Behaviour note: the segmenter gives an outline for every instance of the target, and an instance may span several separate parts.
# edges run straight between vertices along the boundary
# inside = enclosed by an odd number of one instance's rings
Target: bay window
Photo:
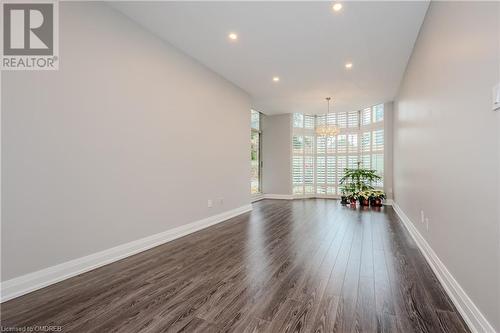
[[[362,168],[375,169],[382,178],[384,171],[384,106],[381,104],[359,111],[332,113],[325,115],[309,115],[297,113],[293,114],[292,158],[292,176],[293,194],[299,196],[337,196],[341,194],[339,182],[343,175],[345,168],[357,168],[359,163]],[[315,127],[326,123],[338,126],[340,133],[334,137],[328,137],[316,136]],[[383,187],[383,177],[375,186],[379,188]]]

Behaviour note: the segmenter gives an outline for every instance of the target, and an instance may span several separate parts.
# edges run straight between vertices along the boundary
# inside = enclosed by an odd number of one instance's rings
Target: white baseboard
[[[260,200],[265,199],[265,195],[263,194],[256,194],[258,195],[254,195],[251,197],[251,201],[252,203]]]
[[[1,302],[9,300],[77,275],[94,269],[138,253],[211,226],[252,210],[252,205],[248,204],[207,218],[153,235],[124,244],[96,253],[37,271],[35,272],[11,279],[1,283]]]
[[[495,333],[494,329],[449,271],[440,259],[408,217],[395,201],[393,207],[403,224],[409,232],[440,282],[455,306],[460,313],[470,329],[474,333]]]
[[[293,195],[279,194],[265,194],[263,195],[264,199],[270,199],[287,200],[293,200],[294,198],[294,196]]]

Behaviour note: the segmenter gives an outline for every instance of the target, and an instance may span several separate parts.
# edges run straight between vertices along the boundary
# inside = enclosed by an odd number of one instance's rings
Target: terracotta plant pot
[[[369,206],[370,204],[370,203],[369,199],[360,198],[359,201],[361,206]]]
[[[370,206],[377,207],[381,207],[382,205],[382,200],[379,198],[374,198],[376,199],[372,199],[370,204],[372,205]]]

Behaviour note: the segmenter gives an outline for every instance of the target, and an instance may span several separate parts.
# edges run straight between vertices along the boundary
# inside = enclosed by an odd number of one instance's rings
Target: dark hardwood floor
[[[1,308],[2,326],[60,325],[63,332],[324,332],[468,332],[467,328],[415,244],[390,207],[363,210],[340,206],[337,200],[311,199],[290,201],[266,200],[255,203],[253,211],[206,229],[147,251],[4,303]]]

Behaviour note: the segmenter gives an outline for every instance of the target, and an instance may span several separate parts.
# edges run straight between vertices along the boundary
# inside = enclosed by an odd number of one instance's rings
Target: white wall
[[[429,9],[407,69],[396,105],[394,125],[394,173],[395,199],[458,282],[494,327],[500,332],[500,282],[499,230],[500,218],[498,208],[500,204],[499,186],[499,121],[500,113],[491,111],[493,85],[499,81],[500,54],[499,50],[500,18],[500,3],[446,2],[432,2]],[[421,209],[430,218],[430,226],[428,232],[420,220]]]
[[[267,194],[277,194],[292,195],[291,174],[291,141],[292,129],[291,114],[281,114],[283,115],[264,116],[262,122],[263,141],[262,146],[263,153],[262,157],[263,161],[262,178],[263,192]]]
[[[250,103],[246,93],[152,35],[121,14],[103,4],[61,2],[60,7],[60,70],[43,72],[3,72],[2,80],[2,281],[157,233],[250,203],[249,123]],[[207,199],[222,198],[225,204],[207,208]]]

